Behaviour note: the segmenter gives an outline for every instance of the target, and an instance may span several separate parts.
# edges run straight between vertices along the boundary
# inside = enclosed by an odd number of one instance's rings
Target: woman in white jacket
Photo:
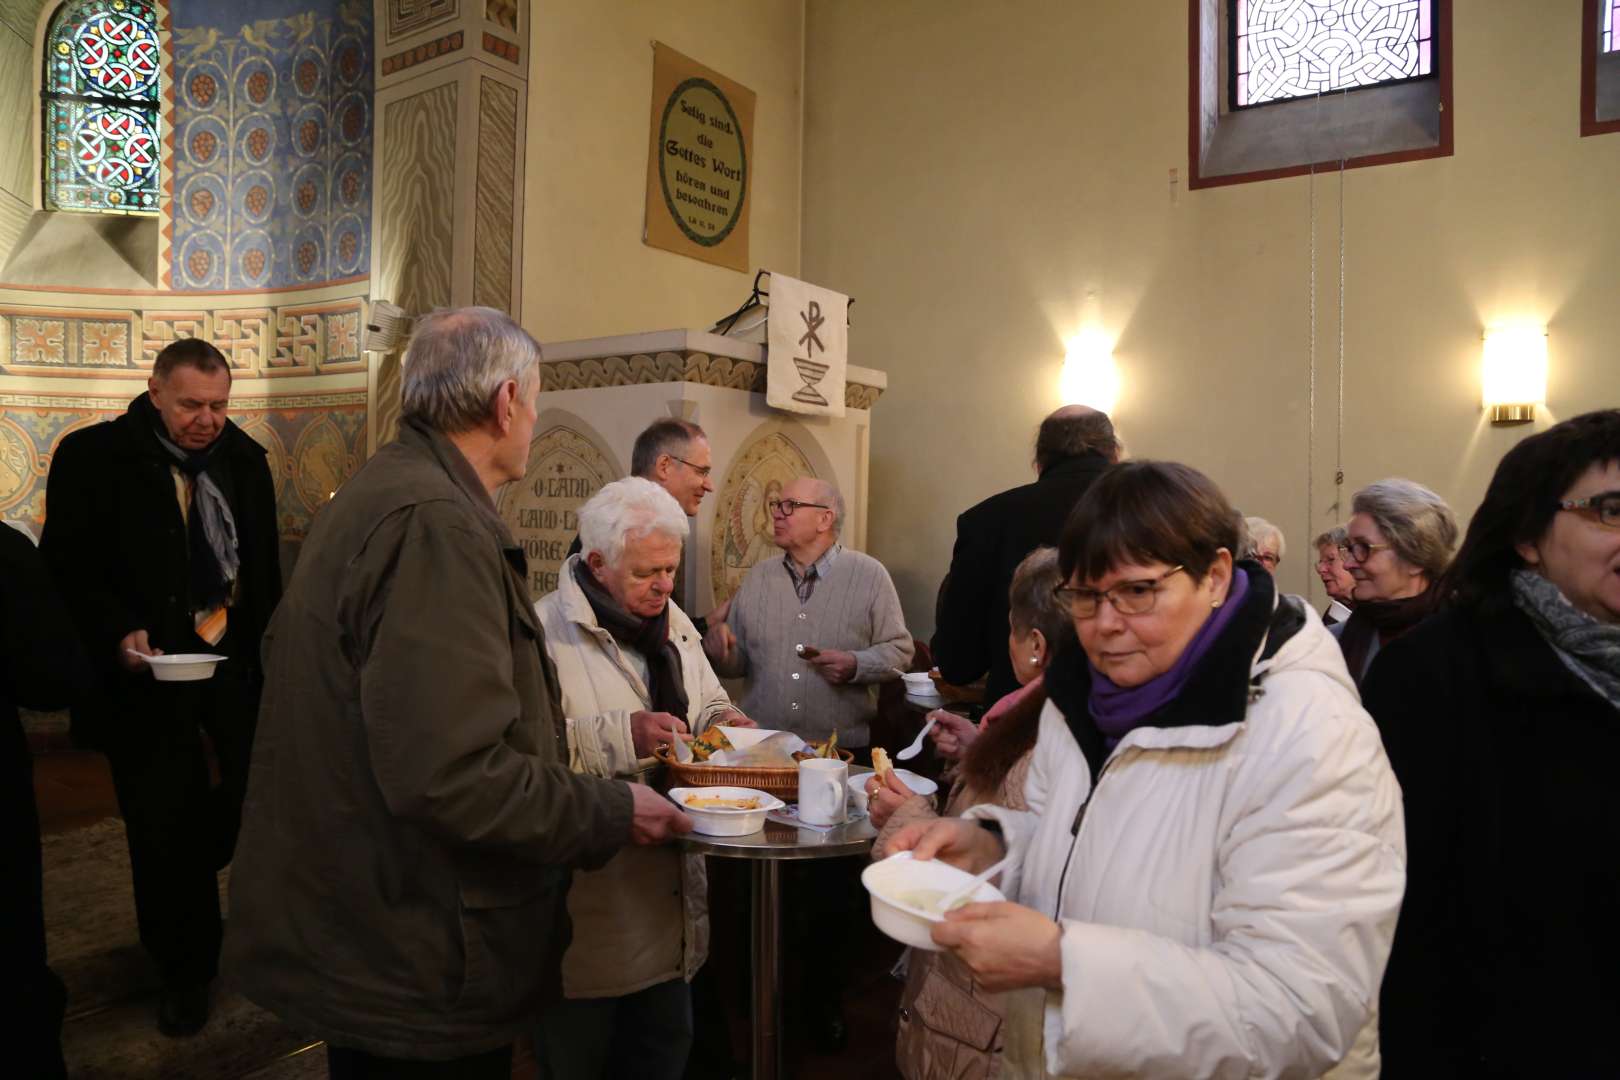
[[[1373,723],[1361,708],[1336,644],[1313,611],[1296,597],[1281,597],[1259,563],[1233,563],[1240,519],[1210,479],[1183,465],[1138,461],[1118,466],[1096,482],[1070,517],[1060,549],[1061,596],[1074,621],[1081,650],[1055,659],[1045,678],[1050,693],[1026,790],[1029,812],[979,806],[968,819],[917,824],[894,838],[889,847],[979,870],[1010,854],[1000,886],[1016,903],[970,905],[951,913],[934,933],[989,989],[1032,989],[1014,998],[1024,1015],[1009,1015],[1008,1072],[1020,1076],[1242,1078],[1378,1075],[1375,1007],[1406,878],[1400,794]]]

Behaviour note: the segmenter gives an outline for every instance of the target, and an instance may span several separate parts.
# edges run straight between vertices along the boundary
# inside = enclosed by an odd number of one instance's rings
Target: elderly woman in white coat
[[[606,485],[578,511],[582,551],[564,562],[557,589],[536,604],[550,658],[558,672],[571,766],[580,773],[636,780],[645,777],[656,744],[700,732],[713,723],[753,726],[731,703],[702,651],[698,630],[670,597],[689,521],[670,493],[644,478],[627,478]],[[694,1036],[689,982],[706,958],[708,938],[706,882],[701,855],[684,855],[672,847],[627,848],[600,870],[576,875],[568,900],[574,938],[562,964],[565,1000],[543,1012],[535,1040],[544,1076],[590,1079],[612,1076],[679,1078]]]
[[[988,989],[1034,989],[1014,997],[1006,1059],[1010,1075],[1232,1078],[1378,1075],[1375,1007],[1406,878],[1400,794],[1375,727],[1360,705],[1338,649],[1314,612],[1298,598],[1281,596],[1257,563],[1234,564],[1240,520],[1213,482],[1188,466],[1138,461],[1118,466],[1092,485],[1070,519],[1060,547],[1061,597],[1069,607],[1081,649],[1055,659],[1045,676],[1049,693],[1026,790],[1029,812],[981,805],[963,819],[916,825],[889,845],[980,871],[1008,856],[1000,887],[1014,902],[968,905],[935,926],[934,940],[960,957]]]

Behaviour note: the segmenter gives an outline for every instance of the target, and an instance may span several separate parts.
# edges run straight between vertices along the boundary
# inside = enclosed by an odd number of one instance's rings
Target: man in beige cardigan
[[[536,605],[560,684],[571,767],[577,772],[644,783],[656,744],[704,730],[712,723],[753,726],[732,704],[701,650],[699,632],[670,597],[688,525],[681,506],[665,489],[649,480],[633,477],[607,484],[579,510],[582,552],[565,561],[557,589]],[[600,870],[578,875],[568,900],[575,936],[562,964],[565,1000],[542,1015],[535,1046],[546,1076],[591,1078],[625,1076],[678,1080],[694,1038],[690,982],[706,958],[708,938],[706,882],[702,857],[667,848],[623,850]]]

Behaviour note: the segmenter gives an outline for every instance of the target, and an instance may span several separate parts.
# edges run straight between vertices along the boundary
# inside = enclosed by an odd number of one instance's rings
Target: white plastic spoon
[[[1010,860],[1009,856],[1000,860],[965,884],[946,896],[940,903],[938,909],[942,915],[952,909],[957,902],[977,891],[979,887],[987,882],[1004,868]]]
[[[893,756],[895,760],[908,761],[917,756],[925,739],[937,722],[937,711],[930,712],[928,720],[911,744]]]

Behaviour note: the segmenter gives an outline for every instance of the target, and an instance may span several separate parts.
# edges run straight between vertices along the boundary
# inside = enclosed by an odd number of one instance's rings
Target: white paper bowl
[[[869,813],[869,802],[866,792],[866,785],[874,774],[868,771],[849,776],[847,783],[849,788],[852,810],[862,813]],[[914,794],[933,796],[938,790],[937,782],[903,768],[895,768],[895,772],[906,786],[912,790]]]
[[[967,884],[975,876],[939,860],[914,860],[908,850],[868,866],[862,873],[862,883],[870,894],[871,917],[875,926],[889,937],[906,945],[928,951],[941,951],[931,938],[931,925],[944,921],[942,913],[921,908],[907,894],[922,890],[934,890],[946,895]],[[992,902],[1004,900],[1004,895],[993,885],[986,883],[979,886],[965,902]]]
[[[161,681],[197,681],[211,678],[216,665],[227,657],[213,654],[167,654],[159,656],[149,656],[144,658],[151,667],[154,678]]]
[[[767,813],[786,806],[781,800],[761,790],[743,787],[714,786],[693,788],[673,788],[667,796],[693,820],[695,833],[714,836],[742,836],[761,830],[764,826]],[[725,808],[703,809],[687,806],[685,800],[687,796],[703,796],[735,799],[757,797],[761,799],[760,808],[753,810],[745,810]]]
[[[937,687],[928,672],[910,672],[902,675],[903,682],[908,693],[918,696],[938,696]]]

